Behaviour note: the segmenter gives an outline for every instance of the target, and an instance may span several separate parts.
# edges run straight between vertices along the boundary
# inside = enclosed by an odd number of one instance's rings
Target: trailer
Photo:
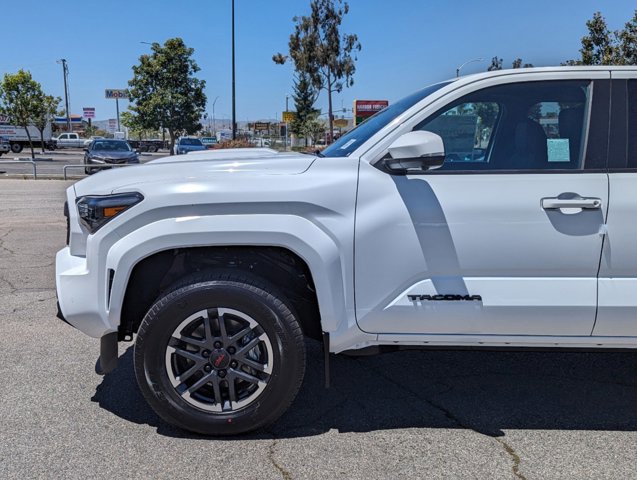
[[[20,153],[25,148],[29,148],[29,140],[26,130],[22,127],[9,124],[6,117],[0,116],[0,136],[5,138],[9,141],[11,151],[16,154]],[[31,125],[27,128],[34,148],[43,148],[50,150],[55,150],[55,141],[52,140],[52,130],[51,123],[48,123],[43,133],[44,145],[41,145],[41,139],[39,130],[35,126]]]

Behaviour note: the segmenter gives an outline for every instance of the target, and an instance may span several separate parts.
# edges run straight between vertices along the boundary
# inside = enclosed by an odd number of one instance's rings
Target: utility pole
[[[56,63],[61,63],[63,68],[64,89],[65,97],[66,120],[67,126],[67,131],[71,133],[71,123],[69,102],[68,85],[68,67],[66,59],[61,59]]]
[[[235,2],[236,1],[232,0],[232,139],[235,140],[236,138],[236,131],[237,127],[236,118],[236,90],[235,67]]]
[[[289,134],[288,129],[289,131],[289,125],[286,117],[285,128],[285,151],[289,150],[288,149],[288,143]],[[289,109],[289,96],[290,95],[286,94],[286,105],[285,112],[286,110],[286,115],[288,115]]]
[[[215,107],[216,101],[218,100],[219,96],[217,96],[214,100],[212,105],[213,117],[213,135],[216,139],[216,126]]]

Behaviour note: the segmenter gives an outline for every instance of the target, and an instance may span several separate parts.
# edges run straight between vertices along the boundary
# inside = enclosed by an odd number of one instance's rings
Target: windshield
[[[103,151],[110,151],[123,152],[132,151],[128,143],[123,141],[95,141],[92,150]]]
[[[184,138],[180,140],[180,144],[182,145],[201,146],[203,145],[199,139],[191,138]]]
[[[435,84],[418,91],[392,104],[374,115],[352,130],[328,147],[321,153],[326,157],[346,157],[390,122],[423,99],[451,82],[444,82]]]

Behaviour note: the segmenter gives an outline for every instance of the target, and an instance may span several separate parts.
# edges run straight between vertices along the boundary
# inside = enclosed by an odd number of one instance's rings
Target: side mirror
[[[84,147],[83,149],[86,153],[87,151],[88,153],[89,149],[88,147]]]
[[[442,138],[437,134],[427,131],[413,131],[405,134],[398,138],[389,148],[389,157],[384,158],[381,163],[389,173],[396,174],[418,174],[441,167],[444,164],[445,156],[444,144]]]

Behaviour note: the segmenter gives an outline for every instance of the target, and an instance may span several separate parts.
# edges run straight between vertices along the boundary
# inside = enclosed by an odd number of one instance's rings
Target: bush
[[[254,145],[250,143],[247,139],[237,139],[235,140],[228,140],[218,143],[213,146],[213,149],[223,149],[244,148],[254,148]]]

